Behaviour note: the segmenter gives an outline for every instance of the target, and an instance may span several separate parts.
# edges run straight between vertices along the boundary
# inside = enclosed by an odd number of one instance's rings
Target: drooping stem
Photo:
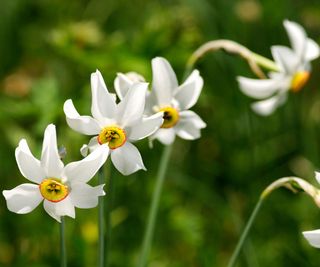
[[[222,49],[229,53],[235,54],[239,55],[247,61],[252,71],[260,78],[266,78],[264,73],[259,66],[271,71],[279,71],[278,66],[271,60],[255,53],[251,51],[245,47],[233,41],[221,39],[222,40],[216,40],[207,42],[198,48],[190,57],[187,63],[186,72],[190,72],[190,71],[194,66],[197,61],[207,53],[216,51]]]
[[[234,266],[242,248],[245,241],[248,235],[254,221],[259,211],[264,200],[274,191],[279,188],[284,187],[290,190],[295,193],[304,192],[311,197],[317,206],[320,207],[320,190],[312,185],[308,182],[298,177],[284,177],[279,179],[278,179],[272,183],[267,187],[265,189],[261,194],[259,200],[256,205],[242,233],[234,251],[227,266],[228,267],[234,267]]]
[[[172,145],[165,146],[162,154],[158,171],[157,176],[155,187],[152,198],[151,206],[150,207],[148,216],[147,225],[145,229],[144,237],[142,247],[139,261],[137,267],[144,267],[146,266],[151,246],[155,225],[159,204],[162,189],[167,169],[169,160],[171,153],[172,149]]]
[[[60,228],[60,250],[61,256],[60,254],[61,260],[61,267],[67,267],[67,255],[66,251],[65,236],[65,219],[62,215],[61,219]]]
[[[260,198],[255,207],[244,229],[234,251],[230,260],[227,266],[229,267],[233,267],[235,264],[240,252],[243,245],[246,239],[254,221],[256,217],[256,216],[260,209],[264,199],[262,198]]]
[[[104,208],[104,198],[103,196],[99,196],[98,205],[98,228],[99,238],[99,242],[98,247],[99,245],[98,254],[98,267],[104,267],[105,251],[105,227]],[[98,174],[98,184],[103,184],[104,182],[104,171],[103,166],[99,169]]]

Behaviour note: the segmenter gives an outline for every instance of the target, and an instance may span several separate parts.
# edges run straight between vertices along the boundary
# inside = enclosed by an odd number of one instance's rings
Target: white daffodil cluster
[[[67,100],[63,107],[67,123],[72,129],[82,134],[93,136],[87,145],[83,145],[80,151],[85,158],[79,161],[70,163],[64,166],[59,156],[57,145],[55,126],[51,124],[45,129],[41,160],[36,159],[31,153],[26,141],[22,138],[16,150],[16,160],[22,175],[33,183],[22,184],[11,190],[4,190],[3,194],[7,202],[8,209],[13,212],[21,214],[29,213],[43,201],[44,207],[48,214],[60,222],[62,216],[75,217],[75,207],[82,208],[91,208],[97,206],[99,196],[104,196],[103,185],[93,187],[86,184],[96,173],[106,161],[109,155],[116,169],[124,175],[129,175],[141,169],[146,170],[140,152],[132,143],[147,137],[153,139],[158,138],[163,144],[172,144],[176,134],[184,139],[192,140],[200,137],[200,129],[204,128],[205,124],[198,115],[188,109],[195,104],[199,96],[203,85],[203,81],[198,71],[194,71],[182,85],[178,86],[176,77],[169,63],[164,58],[157,58],[152,61],[153,74],[153,88],[151,92],[148,91],[148,83],[144,82],[144,78],[136,73],[119,74],[114,83],[120,102],[116,102],[116,95],[109,92],[101,74],[98,70],[91,74],[91,90],[92,94],[91,109],[91,116],[81,116],[76,110],[71,99]]]
[[[260,100],[252,103],[252,108],[258,115],[268,116],[281,105],[286,101],[288,91],[296,92],[302,89],[302,88],[308,80],[310,75],[311,67],[310,61],[311,61],[319,57],[320,53],[320,49],[318,44],[307,36],[305,31],[298,23],[286,20],[283,23],[289,37],[292,48],[284,46],[276,45],[271,47],[272,55],[279,71],[277,72],[272,72],[268,73],[269,79],[254,79],[243,77],[238,77],[238,80],[241,91],[248,96]]]
[[[81,134],[92,136],[88,143],[81,147],[80,151],[84,159],[66,164],[61,161],[57,146],[56,127],[50,123],[45,130],[40,161],[33,156],[25,139],[21,140],[15,152],[16,161],[21,174],[32,183],[24,183],[10,190],[2,191],[9,210],[19,214],[25,214],[34,210],[43,201],[44,210],[60,223],[62,215],[75,218],[75,208],[92,208],[97,206],[99,197],[104,196],[103,184],[91,187],[88,183],[108,159],[109,155],[114,166],[122,175],[129,175],[139,170],[146,170],[140,152],[133,143],[148,137],[151,145],[155,139],[166,145],[171,145],[177,136],[186,140],[194,140],[200,138],[202,129],[206,127],[206,123],[194,112],[190,110],[197,102],[203,88],[203,80],[198,70],[193,70],[183,83],[179,85],[176,75],[167,59],[157,57],[152,60],[152,87],[150,91],[144,77],[135,72],[131,72],[126,74],[118,73],[114,83],[116,94],[110,93],[99,70],[91,74],[91,115],[80,115],[76,109],[71,99],[65,101],[63,108],[68,126]],[[267,79],[254,79],[243,77],[238,77],[239,86],[243,93],[258,100],[252,104],[252,109],[257,113],[265,116],[269,115],[286,101],[288,91],[298,92],[309,79],[311,68],[310,62],[320,56],[319,44],[308,38],[303,28],[299,24],[286,20],[284,26],[289,37],[292,48],[278,45],[272,46],[271,50],[275,65],[274,71],[270,72]],[[239,46],[232,42],[222,41],[218,42],[210,42],[195,52],[192,63],[207,51],[223,47],[230,51],[239,51]],[[320,248],[320,228],[319,230],[303,232],[304,236],[312,246]],[[320,203],[320,190],[315,189],[307,183],[303,182],[305,191]],[[240,47],[241,55],[250,57],[252,53],[247,49]],[[270,188],[278,188],[280,183],[289,179],[281,179]],[[320,173],[316,173],[316,179],[320,184]]]

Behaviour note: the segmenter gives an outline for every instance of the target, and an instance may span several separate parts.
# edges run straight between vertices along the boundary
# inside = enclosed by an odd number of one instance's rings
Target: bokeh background
[[[187,60],[194,50],[206,41],[223,38],[234,40],[265,56],[270,56],[270,46],[276,44],[290,45],[282,24],[285,18],[301,23],[311,37],[320,43],[320,2],[316,0],[185,0],[157,1],[137,0],[133,1],[117,0],[106,1],[96,0],[2,0],[0,12],[0,158],[1,190],[10,189],[26,181],[19,172],[14,157],[14,150],[21,138],[26,138],[35,154],[39,157],[44,128],[50,123],[57,124],[59,144],[67,148],[66,162],[80,160],[79,147],[90,139],[71,130],[66,125],[62,107],[65,100],[71,97],[82,114],[90,114],[90,72],[100,69],[111,92],[116,72],[137,71],[151,82],[151,58],[161,55],[169,60],[181,81]],[[274,180],[283,176],[296,175],[315,183],[313,171],[320,167],[320,127],[319,60],[313,61],[313,73],[307,86],[298,94],[291,94],[286,104],[269,117],[259,117],[249,109],[251,100],[240,92],[235,79],[237,75],[254,77],[246,63],[240,58],[218,51],[200,60],[196,65],[205,80],[204,89],[195,110],[208,124],[200,140],[192,141],[176,140],[163,192],[149,267],[212,267],[225,266],[235,246],[241,230],[263,189]],[[252,267],[319,266],[320,251],[309,246],[300,231],[320,228],[320,212],[310,198],[302,194],[295,195],[282,188],[272,194],[261,209],[238,265]],[[110,267],[135,266],[139,252],[162,146],[157,142],[151,151],[145,139],[137,144],[141,152],[148,171],[124,177],[112,168],[108,169],[107,184],[112,178],[115,186],[112,212],[112,241],[110,253]],[[8,211],[4,199],[0,198],[0,266],[46,267],[59,265],[59,225],[39,207],[29,215],[18,215]],[[68,258],[69,267],[95,267],[97,260],[97,210],[78,210],[76,220],[66,218]]]

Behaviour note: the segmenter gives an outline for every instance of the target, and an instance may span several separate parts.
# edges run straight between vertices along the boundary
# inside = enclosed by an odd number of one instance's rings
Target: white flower
[[[140,169],[145,169],[141,156],[138,150],[130,141],[134,141],[142,139],[152,134],[159,128],[163,121],[161,112],[148,117],[144,117],[143,113],[145,105],[145,97],[148,83],[134,83],[128,90],[121,102],[117,105],[115,98],[108,91],[100,71],[97,71],[91,75],[92,102],[91,109],[92,116],[80,116],[70,99],[65,102],[64,109],[68,125],[74,130],[86,135],[94,135],[88,145],[83,146],[81,150],[82,154],[86,154],[90,150],[94,150],[102,144],[108,144],[110,149],[111,159],[115,167],[124,175],[128,175]]]
[[[184,139],[191,140],[198,139],[201,135],[199,130],[206,127],[206,125],[200,117],[194,112],[189,110],[197,102],[203,86],[203,80],[197,70],[194,70],[184,83],[179,86],[177,80],[176,76],[171,66],[167,60],[163,58],[157,57],[152,60],[153,79],[152,92],[147,92],[145,114],[150,115],[160,112],[163,112],[163,122],[160,129],[159,129],[149,138],[152,140],[157,139],[162,143],[166,145],[173,143],[176,135]],[[127,76],[119,73],[117,78],[115,81],[115,88],[117,93],[120,98],[126,95],[128,89],[126,89],[136,82]]]
[[[316,230],[310,231],[304,231],[303,234],[304,236],[307,240],[311,246],[318,248],[320,248],[320,229]],[[318,183],[320,183],[320,174],[319,172],[315,172],[315,177]]]
[[[284,25],[289,37],[292,49],[284,46],[272,46],[271,51],[275,62],[279,69],[279,72],[273,72],[269,73],[269,79],[252,79],[244,77],[238,77],[240,88],[243,93],[255,99],[263,99],[252,104],[252,109],[258,114],[266,116],[271,114],[274,110],[285,102],[287,97],[287,93],[290,89],[295,92],[299,91],[305,84],[309,78],[311,67],[310,62],[318,57],[320,53],[319,46],[314,41],[307,37],[305,30],[297,23],[285,20]]]
[[[114,82],[114,86],[116,93],[118,96],[120,100],[122,100],[134,83],[145,82],[145,78],[141,75],[139,73],[133,72],[129,72],[124,74],[122,73],[118,73],[116,78]]]
[[[105,161],[108,155],[107,149],[100,149],[91,154],[87,157],[80,161],[70,163],[65,166],[60,159],[58,154],[55,125],[49,124],[45,130],[41,156],[41,160],[36,159],[32,154],[25,139],[21,140],[15,152],[16,160],[20,171],[25,178],[36,184],[25,183],[18,186],[11,190],[4,190],[3,194],[7,202],[7,206],[10,211],[20,214],[25,214],[30,212],[36,208],[43,199],[44,208],[49,215],[60,222],[60,216],[69,216],[75,219],[75,207],[82,208],[90,208],[95,207],[98,203],[98,197],[105,195],[103,189],[103,185],[92,187],[87,183],[95,174]]]

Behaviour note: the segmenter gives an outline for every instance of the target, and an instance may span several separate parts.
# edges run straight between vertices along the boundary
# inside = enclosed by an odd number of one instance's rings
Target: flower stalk
[[[260,209],[263,202],[264,198],[259,198],[259,200],[256,205],[243,231],[235,249],[233,253],[227,266],[228,267],[233,267],[235,264],[241,250],[250,230],[253,223]]]
[[[251,69],[258,77],[262,79],[266,78],[265,73],[261,70],[260,66],[268,70],[273,71],[279,71],[278,66],[271,60],[255,53],[254,53],[247,48],[233,41],[229,40],[222,39],[220,40],[216,40],[207,42],[198,48],[190,57],[187,63],[187,72],[192,69],[196,62],[208,52],[214,52],[218,50],[224,50],[229,53],[234,54],[238,54],[247,61]]]
[[[111,177],[111,164],[109,164],[108,172],[107,176],[109,176],[108,192],[108,196],[109,196],[105,206],[106,222],[106,226],[105,245],[105,266],[109,266],[109,258],[111,247],[112,226],[112,214],[115,192],[114,187],[115,189],[115,182]]]
[[[255,207],[248,220],[232,255],[227,266],[228,267],[234,267],[241,250],[255,219],[261,207],[264,200],[275,190],[281,187],[285,187],[295,193],[304,192],[308,194],[314,201],[317,206],[320,207],[320,190],[315,187],[306,181],[300,178],[296,177],[285,177],[277,180],[268,186],[262,193]]]
[[[172,145],[168,145],[170,146],[165,146],[161,157],[160,164],[157,175],[156,185],[153,194],[152,201],[148,216],[147,225],[145,229],[144,237],[141,252],[139,261],[137,267],[145,267],[147,262],[151,246],[155,225],[157,215],[159,207],[159,203],[162,189],[168,165],[168,164],[172,149]]]
[[[61,222],[59,226],[60,228],[60,250],[61,256],[60,254],[61,259],[61,263],[60,266],[63,267],[67,267],[67,255],[66,251],[65,236],[65,219],[63,215],[61,218]]]
[[[295,193],[302,192],[304,192],[310,196],[314,201],[316,205],[320,208],[320,190],[315,187],[306,181],[300,178],[296,177],[285,177],[277,180],[268,186],[262,193],[260,198],[264,199],[269,195],[275,190],[280,187],[284,187],[290,190]]]
[[[105,227],[104,208],[104,198],[100,195],[98,202],[98,225],[99,241],[99,245],[98,266],[100,267],[104,267],[105,265],[104,258],[105,260]],[[104,183],[104,171],[103,166],[99,169],[98,174],[98,183],[100,184]]]

